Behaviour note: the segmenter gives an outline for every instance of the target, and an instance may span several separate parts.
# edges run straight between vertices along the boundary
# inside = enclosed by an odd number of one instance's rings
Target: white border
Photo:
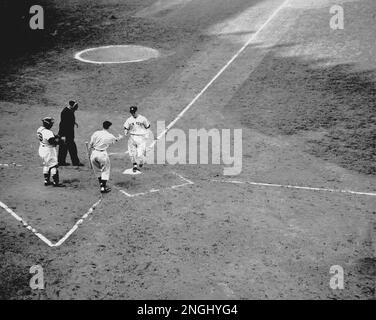
[[[118,64],[129,63],[140,62],[155,58],[156,58],[160,55],[157,49],[150,48],[137,45],[110,45],[108,46],[103,46],[92,48],[86,49],[79,52],[74,55],[74,58],[82,62],[90,63],[95,64]],[[81,57],[82,54],[100,49],[104,49],[116,47],[122,48],[120,47],[131,47],[129,46],[142,48],[146,48],[149,50],[153,50],[157,55],[158,56],[148,57],[150,58],[132,60],[120,61],[95,61],[82,58]]]

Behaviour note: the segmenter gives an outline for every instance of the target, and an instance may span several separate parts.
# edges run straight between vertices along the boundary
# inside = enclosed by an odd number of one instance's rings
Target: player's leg
[[[90,161],[92,165],[96,170],[94,170],[96,174],[97,178],[99,182],[100,185],[101,181],[101,173],[102,165],[99,159],[98,158],[98,151],[94,150],[91,154],[90,159]]]
[[[50,168],[46,166],[43,166],[44,183],[45,186],[48,186],[52,184],[52,182],[50,180]]]
[[[101,191],[102,189],[103,184],[102,177],[102,173],[105,163],[105,158],[103,157],[103,153],[98,151],[94,150],[91,155],[91,156],[90,160],[93,166],[96,170],[95,170],[98,180],[100,188]]]
[[[44,185],[47,186],[52,184],[50,180],[50,169],[47,164],[48,160],[48,156],[47,151],[48,151],[46,147],[40,146],[38,151],[39,155],[43,162],[43,171],[44,181]]]
[[[138,152],[137,154],[139,163],[139,167],[142,168],[143,164],[144,166],[146,155],[146,141],[145,137],[140,137],[140,141],[139,141],[137,150]]]
[[[133,168],[133,172],[135,172],[138,170],[137,163],[137,145],[135,139],[135,137],[131,135],[129,139],[128,140],[128,150],[132,163]]]
[[[78,153],[76,144],[73,139],[69,140],[68,139],[67,147],[68,145],[68,150],[72,161],[72,165],[75,166],[82,166],[82,165],[78,157]]]
[[[110,189],[107,185],[107,183],[110,177],[110,171],[111,167],[110,164],[110,160],[107,154],[105,154],[105,155],[103,158],[103,166],[101,172],[101,190],[100,188],[101,193],[106,193],[111,191],[111,187]]]
[[[49,148],[49,151],[47,164],[49,168],[51,176],[52,176],[52,183],[54,187],[64,187],[64,185],[59,182],[59,172],[58,167],[57,152],[56,148]]]
[[[66,162],[66,158],[68,150],[68,146],[66,142],[59,144],[58,157],[58,162],[59,166],[63,166],[68,165]]]

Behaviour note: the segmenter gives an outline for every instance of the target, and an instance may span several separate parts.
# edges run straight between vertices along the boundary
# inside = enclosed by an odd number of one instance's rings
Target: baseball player
[[[146,152],[146,140],[148,132],[150,125],[149,121],[143,116],[137,113],[137,106],[131,106],[130,109],[131,117],[128,118],[124,124],[124,128],[125,136],[130,134],[128,141],[128,151],[132,161],[133,167],[133,172],[141,171],[140,170],[145,162]]]
[[[44,183],[45,186],[52,185],[55,187],[63,187],[65,186],[59,183],[59,176],[57,154],[57,150],[56,146],[62,141],[63,142],[65,140],[56,135],[50,130],[54,123],[54,119],[50,117],[46,117],[42,119],[42,125],[37,131],[37,136],[40,142],[39,151],[39,155],[43,161],[43,165]],[[53,180],[51,183],[50,179],[51,174]]]
[[[89,151],[93,150],[92,151],[90,156],[90,160],[94,168],[98,169],[97,173],[100,186],[100,193],[107,193],[112,190],[106,185],[109,179],[110,175],[110,159],[107,152],[107,148],[111,145],[123,138],[122,134],[116,137],[108,131],[112,123],[106,120],[103,124],[103,130],[96,131],[91,137],[89,147]]]

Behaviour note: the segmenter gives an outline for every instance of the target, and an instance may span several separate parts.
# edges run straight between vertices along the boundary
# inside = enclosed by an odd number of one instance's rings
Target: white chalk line
[[[74,55],[74,58],[82,62],[96,64],[114,64],[133,63],[140,62],[159,57],[159,53],[157,50],[140,46],[135,45],[131,45],[132,47],[137,47],[147,49],[147,51],[151,51],[154,55],[149,57],[137,59],[130,60],[114,61],[99,61],[86,59],[81,57],[82,54],[93,51],[102,49],[115,48],[115,47],[120,48],[129,47],[130,45],[111,45],[107,46],[104,46],[86,49],[79,52]]]
[[[34,228],[30,225],[22,218],[18,215],[10,208],[7,205],[0,201],[0,206],[19,222],[23,224],[24,227],[30,231],[41,240],[50,247],[58,247],[62,245],[78,228],[80,224],[82,224],[84,221],[94,210],[101,202],[102,198],[97,201],[97,202],[93,204],[90,208],[75,224],[58,242],[54,243],[53,243]]]
[[[103,198],[100,198],[97,202],[93,204],[87,212],[82,216],[80,220],[78,220],[71,230],[69,230],[65,236],[57,242],[54,246],[57,247],[61,245],[78,229],[79,225],[83,223],[85,219],[87,219],[89,215],[93,212],[98,205],[102,202]]]
[[[1,164],[0,162],[0,167],[22,167],[22,165],[16,164],[17,163],[5,164]]]
[[[222,74],[238,57],[249,45],[250,43],[256,39],[259,34],[274,18],[286,5],[290,0],[285,0],[271,15],[264,23],[250,38],[236,53],[219,71],[209,82],[193,99],[178,115],[165,129],[152,143],[149,148],[152,148],[158,139],[159,140],[172,126],[174,126],[176,122],[182,118],[183,116],[190,108],[207,90]]]
[[[41,240],[49,246],[51,247],[53,246],[52,242],[45,237],[41,234],[34,228],[29,225],[25,220],[18,215],[10,208],[7,205],[0,201],[0,206],[6,211],[13,217],[18,221],[23,224],[24,227],[29,230]]]
[[[171,189],[176,189],[185,186],[189,185],[193,185],[195,183],[190,180],[177,173],[173,172],[173,174],[177,175],[180,178],[184,181],[185,181],[185,183],[164,188],[158,189],[154,189],[154,188],[148,191],[134,194],[131,194],[120,188],[116,186],[114,186],[117,190],[128,197],[132,198],[135,197],[145,195],[152,193],[155,193],[165,191]]]
[[[352,194],[359,195],[372,196],[376,196],[376,193],[368,192],[361,192],[349,190],[334,189],[328,188],[313,187],[299,186],[291,185],[287,185],[268,183],[264,183],[248,181],[230,180],[219,180],[213,179],[209,181],[216,182],[226,183],[239,184],[248,184],[257,186],[272,187],[284,188],[295,189],[305,190],[312,191],[319,191],[335,193],[339,193]]]
[[[177,116],[170,124],[168,124],[164,131],[160,133],[157,137],[148,148],[152,149],[156,142],[172,128],[178,120],[180,120],[183,116],[191,107],[207,90],[222,74],[238,57],[249,45],[253,41],[256,39],[259,34],[274,18],[286,5],[290,0],[285,0],[271,15],[263,24],[250,38],[235,54],[218,72],[208,83],[193,99]],[[111,153],[108,155],[118,155],[127,154],[128,151],[124,152],[116,153]]]

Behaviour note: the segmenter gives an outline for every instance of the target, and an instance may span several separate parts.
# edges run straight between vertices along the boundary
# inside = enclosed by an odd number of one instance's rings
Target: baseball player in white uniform
[[[108,130],[112,123],[106,120],[103,124],[103,130],[96,131],[91,137],[89,146],[89,150],[92,150],[90,157],[90,160],[94,168],[98,169],[97,173],[100,186],[100,193],[107,193],[112,190],[106,185],[110,177],[110,159],[106,149],[110,146],[123,138],[122,134],[116,137],[108,131]]]
[[[63,187],[65,186],[59,183],[59,176],[57,154],[57,150],[56,145],[65,140],[56,135],[50,130],[54,123],[54,119],[50,117],[46,117],[42,119],[42,126],[38,128],[37,132],[37,136],[40,142],[39,151],[39,155],[43,162],[44,186],[52,185],[56,187]],[[53,182],[50,181],[50,176],[52,176]]]
[[[141,171],[140,170],[145,162],[146,154],[146,141],[148,133],[148,129],[150,128],[150,124],[148,120],[143,116],[137,113],[137,106],[131,106],[130,109],[131,117],[128,118],[124,124],[124,129],[125,135],[130,135],[128,142],[128,151],[132,161],[133,167],[133,172]]]

